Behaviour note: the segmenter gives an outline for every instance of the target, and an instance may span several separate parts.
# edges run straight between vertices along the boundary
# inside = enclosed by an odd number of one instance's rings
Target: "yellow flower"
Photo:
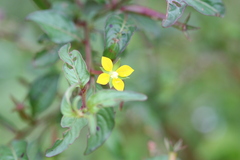
[[[117,64],[113,65],[112,60],[106,57],[102,57],[101,62],[103,68],[103,72],[105,73],[100,74],[97,80],[97,84],[98,83],[102,85],[107,85],[105,84],[109,83],[111,88],[113,86],[116,90],[121,91],[125,90],[124,89],[124,83],[122,79],[126,78],[130,75],[131,75],[134,70],[129,66],[128,65],[124,65],[116,69],[114,68],[118,67]]]

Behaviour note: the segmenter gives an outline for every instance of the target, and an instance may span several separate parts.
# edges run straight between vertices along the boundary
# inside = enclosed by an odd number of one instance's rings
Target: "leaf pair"
[[[164,27],[169,27],[175,23],[182,15],[185,9],[188,5],[192,7],[198,11],[199,12],[206,15],[213,16],[223,16],[225,12],[225,10],[222,0],[166,0],[167,2],[167,11],[166,18],[163,20],[162,25]]]
[[[84,154],[89,154],[103,144],[106,139],[108,138],[111,133],[114,126],[114,113],[113,108],[105,108],[108,107],[112,107],[118,104],[122,101],[132,101],[134,100],[139,101],[146,100],[146,96],[138,93],[132,92],[122,91],[124,92],[119,92],[115,90],[102,90],[90,96],[87,101],[87,108],[97,108],[99,111],[96,116],[97,125],[95,134],[91,134],[88,140],[87,148]],[[83,114],[83,112],[77,108],[77,104],[81,97],[77,96],[72,98],[72,92],[76,89],[77,85],[75,84],[68,89],[63,98],[61,106],[61,111],[64,116],[61,121],[61,127],[69,129],[64,132],[62,139],[58,140],[54,143],[53,147],[47,150],[46,156],[49,157],[56,155],[62,152],[67,149],[68,145],[72,144],[75,140],[80,134],[81,129],[89,123],[90,123],[89,116],[94,116],[96,115],[87,112]],[[77,114],[80,112],[82,114]]]

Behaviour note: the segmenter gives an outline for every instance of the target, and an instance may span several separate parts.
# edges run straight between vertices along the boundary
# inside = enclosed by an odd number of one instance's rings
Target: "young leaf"
[[[65,15],[61,14],[60,13],[53,10],[45,10],[43,11],[37,11],[28,15],[27,20],[30,20],[36,22],[42,29],[50,38],[53,42],[58,43],[66,43],[71,41],[76,40],[80,41],[77,30],[72,20],[66,17]]]
[[[28,160],[27,154],[26,152],[27,146],[27,142],[23,141],[24,140],[20,140],[18,141],[13,141],[9,147],[5,146],[0,146],[0,160]]]
[[[184,0],[188,5],[193,7],[194,8],[199,12],[206,15],[215,16],[219,16],[223,17],[225,13],[225,8],[222,2],[222,0]]]
[[[105,27],[105,49],[103,55],[103,56],[107,57],[111,59],[115,59],[117,55],[123,51],[126,47],[129,42],[131,37],[136,29],[136,27],[132,22],[132,21],[128,19],[127,15],[121,14],[118,15],[116,14],[112,15],[107,19],[107,21]]]
[[[62,100],[61,107],[61,112],[64,116],[73,117],[71,116],[76,116],[76,110],[75,110],[77,107],[75,109],[73,108],[74,104],[72,104],[71,99],[70,99],[72,95],[73,90],[79,85],[76,84],[71,86],[70,86],[65,93],[65,94]],[[79,100],[77,102],[80,100],[80,96],[76,96],[75,99],[75,100]]]
[[[83,127],[87,125],[87,120],[86,118],[82,118],[70,117],[63,116],[61,123],[61,126],[64,128],[70,128],[63,133],[63,137],[62,139],[58,139],[51,148],[46,151],[46,155],[47,157],[51,157],[56,155],[62,152],[67,149],[67,147],[71,144],[78,138]]]
[[[29,93],[30,102],[32,109],[32,115],[34,116],[45,110],[50,106],[53,101],[56,94],[59,76],[60,75],[55,73],[53,74],[48,74],[44,76],[39,78],[32,83]]]
[[[47,66],[52,65],[59,59],[58,55],[58,51],[60,47],[58,46],[56,47],[55,47],[49,50],[43,50],[37,53],[34,58],[33,61],[34,66],[39,67],[43,67]]]
[[[79,84],[82,89],[90,79],[90,75],[87,69],[87,68],[86,64],[81,55],[77,50],[69,51],[71,46],[69,45],[71,44],[65,44],[59,51],[59,57],[65,62],[63,66],[63,69],[65,76],[70,84],[72,85],[77,83]]]
[[[166,17],[162,22],[162,26],[164,27],[168,27],[174,24],[182,15],[185,9],[186,5],[187,4],[183,1],[185,0],[167,0],[167,12]]]
[[[90,135],[89,139],[88,137],[87,147],[85,151],[85,154],[89,154],[95,150],[102,145],[105,141],[110,135],[114,127],[115,122],[114,121],[114,113],[113,108],[102,108],[97,114],[97,130],[95,135]]]
[[[91,108],[99,106],[106,107],[111,107],[117,105],[119,102],[124,101],[143,101],[147,99],[147,96],[144,95],[139,93],[127,91],[124,91],[120,92],[115,90],[109,89],[107,90],[102,90],[91,96],[89,98],[87,101],[87,107]]]

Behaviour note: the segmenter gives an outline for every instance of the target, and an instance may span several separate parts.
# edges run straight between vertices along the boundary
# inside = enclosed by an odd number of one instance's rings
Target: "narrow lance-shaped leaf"
[[[14,141],[8,146],[0,146],[0,160],[28,160],[27,153],[26,154],[27,146],[27,142],[22,140],[18,140],[20,141]]]
[[[139,93],[127,91],[124,91],[120,92],[115,90],[109,89],[107,90],[102,90],[91,96],[89,98],[87,101],[87,107],[91,108],[99,106],[106,107],[111,107],[117,105],[119,102],[124,101],[143,101],[147,99],[147,96],[144,95]]]
[[[70,84],[72,85],[77,83],[79,84],[82,89],[90,79],[90,75],[87,69],[87,68],[86,64],[81,55],[77,50],[69,51],[71,46],[69,45],[71,44],[65,44],[59,51],[59,57],[65,62],[63,66],[63,69],[65,76]]]
[[[223,17],[225,13],[225,8],[223,3],[222,0],[184,0],[188,5],[193,7],[194,8],[199,12],[206,15],[213,16],[219,16]]]
[[[95,150],[103,144],[110,135],[114,127],[114,113],[113,108],[102,108],[97,114],[97,130],[95,135],[90,135],[89,139],[88,137],[87,147],[85,153],[85,154],[89,154]]]
[[[53,10],[46,10],[42,11],[37,11],[28,15],[27,19],[36,22],[42,29],[50,38],[53,42],[58,43],[66,43],[71,41],[76,40],[80,41],[82,39],[80,39],[76,28],[72,20],[68,18],[68,17]]]
[[[167,0],[167,12],[166,17],[162,22],[162,26],[164,27],[168,27],[174,24],[182,15],[185,9],[186,5],[187,4],[183,1],[185,0]]]
[[[53,101],[57,91],[58,80],[59,78],[59,74],[54,73],[52,74],[48,74],[35,80],[31,86],[29,94],[30,102],[32,109],[32,115],[36,116],[35,115],[40,113],[45,110],[50,106]]]
[[[47,157],[51,157],[56,155],[62,152],[67,149],[70,144],[71,144],[78,138],[83,127],[87,125],[87,119],[85,118],[71,117],[67,117],[65,116],[62,118],[61,125],[64,128],[70,128],[63,133],[63,138],[56,141],[53,146],[49,149],[47,150],[46,155]]]
[[[129,42],[131,37],[136,29],[136,27],[128,17],[127,15],[121,14],[113,14],[115,15],[111,15],[107,20],[105,27],[105,49],[103,55],[103,56],[107,57],[111,59],[115,59],[117,55],[123,51],[125,49]]]

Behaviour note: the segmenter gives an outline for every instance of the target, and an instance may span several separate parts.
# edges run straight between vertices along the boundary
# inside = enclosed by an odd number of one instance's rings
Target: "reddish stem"
[[[139,14],[150,17],[151,18],[155,19],[162,20],[166,18],[165,14],[161,13],[158,12],[149,8],[143,6],[137,5],[131,5],[127,6],[124,6],[120,8],[120,10],[126,12],[130,12]]]
[[[91,69],[90,72],[91,74],[98,75],[104,72],[100,71],[99,71]]]

